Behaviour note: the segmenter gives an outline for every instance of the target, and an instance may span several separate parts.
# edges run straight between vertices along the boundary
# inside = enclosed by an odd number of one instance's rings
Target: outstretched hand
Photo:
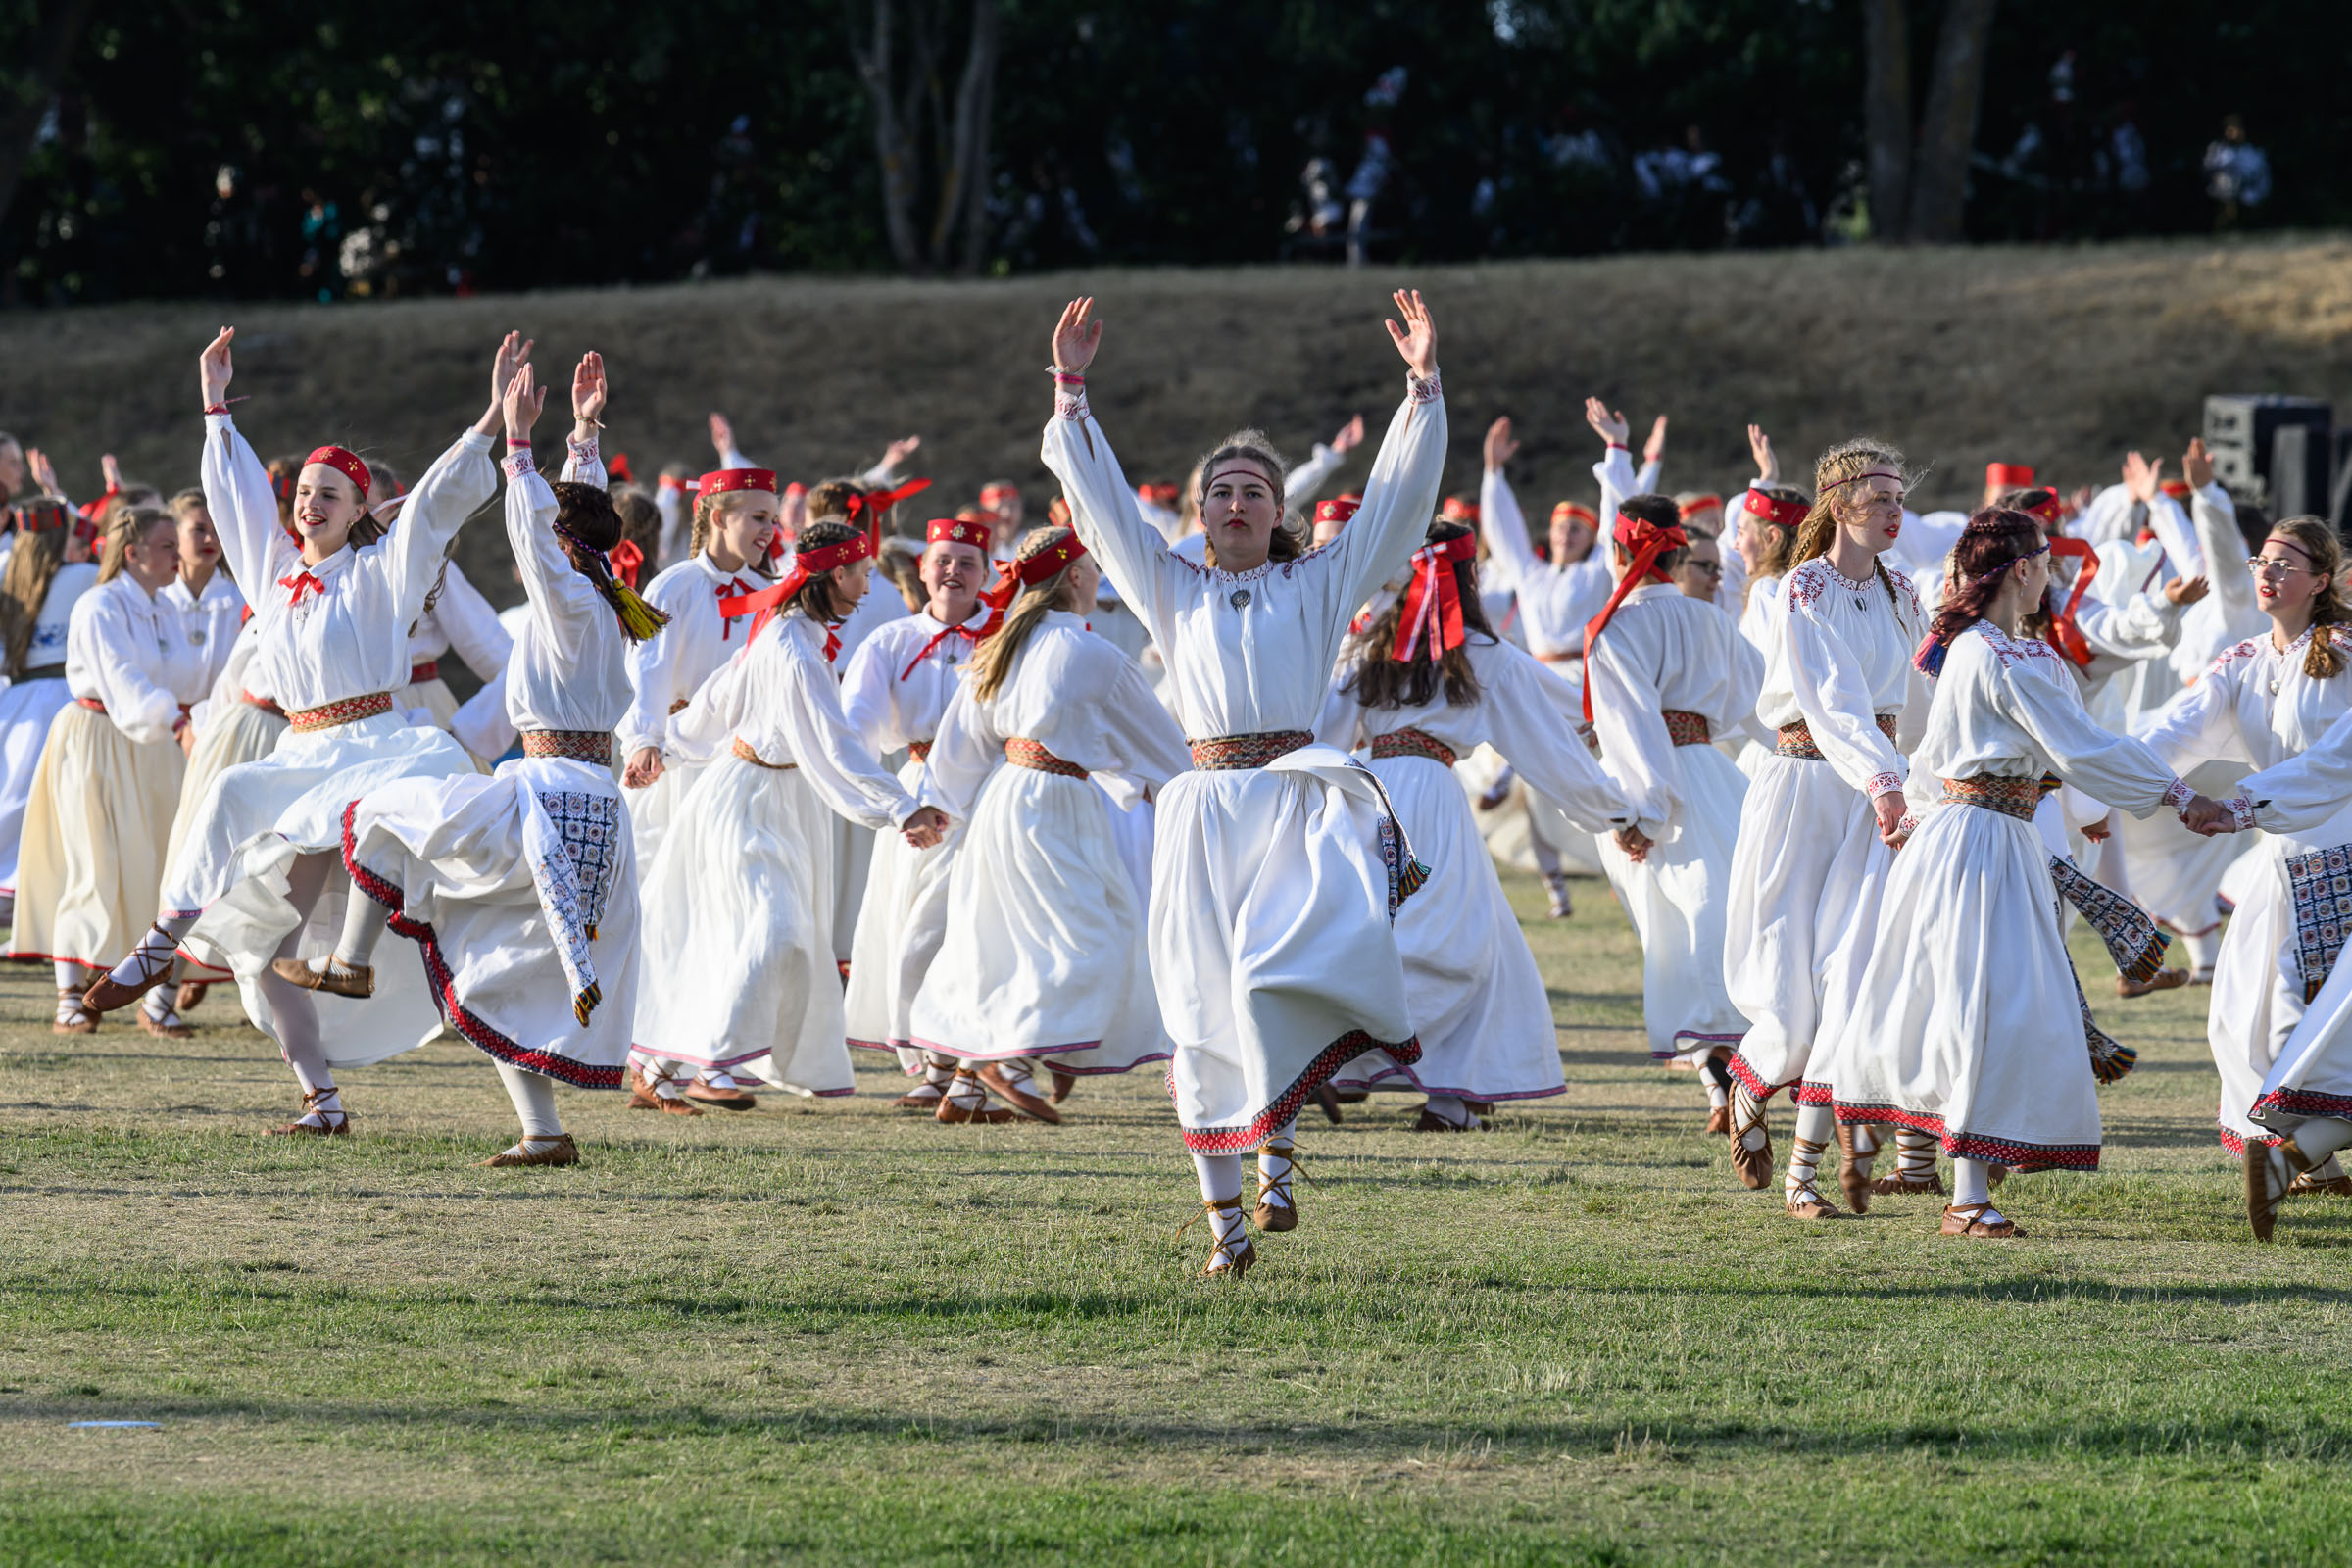
[[[2183,826],[2192,832],[2209,837],[2237,830],[2235,816],[2228,806],[2199,794],[2193,797],[2180,810],[2180,816]]]
[[[537,385],[533,369],[524,364],[507,388],[503,401],[504,418],[509,441],[527,441],[531,429],[542,412],[547,394],[546,389]]]
[[[1483,445],[1484,468],[1489,472],[1499,472],[1519,449],[1520,444],[1513,436],[1512,421],[1507,416],[1494,420],[1486,433]]]
[[[1364,417],[1359,412],[1334,435],[1329,445],[1335,455],[1345,455],[1362,442],[1366,433]]]
[[[2209,580],[2201,575],[2187,578],[2175,578],[2166,584],[2162,592],[2168,602],[2178,607],[2193,604],[2205,598],[2210,590]]]
[[[48,496],[62,501],[65,495],[59,484],[53,461],[41,448],[27,448],[25,454],[27,470],[35,484]]]
[[[728,454],[735,450],[731,423],[723,414],[712,412],[708,416],[709,435],[721,464],[726,463]]]
[[[502,416],[506,395],[517,373],[528,362],[533,341],[521,339],[519,332],[510,331],[502,339],[494,357],[490,402],[481,418],[476,421],[475,429],[485,435],[491,434],[497,427]]]
[[[1769,436],[1759,425],[1751,424],[1746,428],[1752,458],[1758,469],[1758,484],[1772,484],[1780,481],[1780,467]]]
[[[2137,451],[2128,452],[2122,467],[2123,482],[2132,499],[2143,505],[2151,504],[2160,490],[2162,461],[2151,464]]]
[[[894,472],[919,449],[922,440],[919,434],[891,441],[887,446],[879,466],[886,471]]]
[[[1655,464],[1661,460],[1665,449],[1668,416],[1662,414],[1656,416],[1650,433],[1644,445],[1643,454],[1644,465]]]
[[[123,474],[117,457],[114,453],[104,453],[100,459],[102,478],[106,492],[110,494],[120,492],[124,486]]]
[[[1401,325],[1394,318],[1384,322],[1393,341],[1414,377],[1426,380],[1437,373],[1436,331],[1433,319],[1419,292],[1400,290],[1392,295],[1403,321]]]
[[[1103,323],[1093,315],[1095,300],[1090,296],[1068,302],[1061,315],[1052,339],[1053,365],[1056,371],[1078,375],[1087,369],[1099,349]]]
[[[575,370],[570,402],[576,425],[590,428],[601,427],[601,416],[607,405],[609,393],[601,353],[591,351],[584,355]]]
[[[199,369],[204,408],[211,409],[221,405],[233,375],[231,348],[235,330],[232,326],[223,326],[214,340],[200,355]]]
[[[2211,455],[2201,438],[2192,438],[2182,459],[2181,471],[2183,478],[2193,490],[2200,491],[2213,482],[2214,466]]]
[[[1630,426],[1622,411],[1612,412],[1599,397],[1588,396],[1585,409],[1588,423],[1611,446],[1622,446],[1626,444]]]
[[[944,812],[933,807],[923,807],[909,816],[902,826],[902,835],[912,848],[924,850],[934,847],[942,840],[951,822]]]

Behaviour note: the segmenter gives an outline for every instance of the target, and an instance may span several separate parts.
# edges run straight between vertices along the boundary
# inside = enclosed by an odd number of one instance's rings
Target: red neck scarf
[[[1669,575],[1655,564],[1660,555],[1688,546],[1688,535],[1680,525],[1662,527],[1620,511],[1613,525],[1612,538],[1632,554],[1632,562],[1600,612],[1587,624],[1584,648],[1588,665],[1584,682],[1584,715],[1587,722],[1592,721],[1592,683],[1589,663],[1592,648],[1623,600],[1647,581],[1671,582]]]
[[[1416,647],[1426,641],[1433,663],[1446,652],[1461,647],[1464,639],[1463,616],[1455,564],[1476,558],[1477,536],[1466,534],[1422,547],[1411,558],[1414,575],[1404,594],[1396,638],[1389,657],[1395,662],[1409,661]]]
[[[974,628],[967,623],[948,626],[928,641],[906,667],[899,679],[904,683],[944,642],[960,637],[974,648],[994,633],[1002,623],[1002,611],[995,611],[981,626]]]
[[[736,597],[721,597],[718,607],[722,615],[731,619],[748,613],[755,616],[749,635],[755,640],[783,605],[811,579],[834,568],[872,557],[874,547],[870,537],[862,534],[853,539],[795,554],[793,569],[774,585]],[[827,628],[825,655],[829,662],[839,651],[839,637]]]
[[[323,582],[307,568],[297,574],[278,579],[278,586],[290,590],[289,606],[299,605],[306,594],[322,596]]]

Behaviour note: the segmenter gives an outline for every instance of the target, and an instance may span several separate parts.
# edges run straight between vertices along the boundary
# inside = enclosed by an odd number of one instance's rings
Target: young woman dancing
[[[529,347],[510,333],[495,354],[490,405],[412,490],[396,528],[386,536],[368,511],[368,469],[356,456],[338,447],[318,448],[301,467],[291,508],[299,542],[283,530],[269,476],[224,411],[234,329],[224,328],[199,360],[207,429],[201,479],[235,580],[253,586],[262,638],[255,664],[290,721],[276,752],[218,774],[164,879],[163,910],[144,940],[84,997],[91,1011],[115,1010],[165,981],[183,938],[201,960],[235,971],[249,1018],[277,1044],[304,1090],[305,1113],[279,1131],[329,1136],[349,1130],[332,1066],[366,1064],[415,1047],[438,1027],[420,973],[364,999],[338,998],[324,1036],[311,979],[292,978],[272,960],[323,957],[334,942],[351,888],[339,861],[345,806],[393,779],[471,774],[473,760],[446,731],[409,726],[391,697],[407,676],[405,631],[417,615],[458,527],[497,487],[489,440],[503,418],[501,399]]]
[[[0,914],[15,898],[24,818],[37,766],[53,720],[74,699],[65,676],[71,618],[75,603],[96,584],[99,570],[69,508],[58,498],[44,495],[22,500],[14,510],[17,525],[0,581],[0,667],[9,683],[0,693]]]
[[[627,816],[612,772],[612,730],[630,701],[625,649],[661,630],[661,618],[613,576],[608,553],[621,538],[621,521],[606,491],[596,432],[608,394],[601,356],[588,354],[575,372],[565,478],[551,488],[533,468],[530,434],[547,395],[524,366],[506,392],[506,526],[530,606],[507,669],[507,707],[525,753],[488,777],[410,778],[368,792],[345,809],[343,863],[365,899],[354,899],[321,989],[365,996],[371,987],[374,950],[386,927],[418,943],[446,1020],[494,1061],[521,1121],[522,1137],[484,1165],[571,1165],[579,1152],[556,1112],[552,1084],[617,1089],[628,1051],[638,992],[638,886]]]
[[[930,753],[929,786],[947,812],[964,823],[949,888],[946,935],[910,1011],[912,1038],[921,1049],[959,1063],[937,1116],[947,1122],[968,1121],[993,1093],[1026,1117],[1058,1123],[1061,1114],[1035,1085],[1030,1064],[1043,1063],[1057,1076],[1119,1073],[1171,1054],[1146,953],[1143,898],[1120,849],[1112,787],[1131,800],[1159,790],[1190,765],[1182,734],[1131,659],[1087,628],[1100,569],[1070,530],[1054,526],[1027,533],[1004,576],[1015,587],[1003,627],[979,648]]]
[[[74,607],[65,674],[74,701],[59,710],[41,757],[25,813],[11,957],[52,960],[59,992],[55,1030],[63,1035],[95,1032],[98,1018],[81,1005],[80,994],[115,953],[130,946],[152,918],[189,737],[188,705],[201,695],[202,664],[188,658],[182,612],[162,596],[178,571],[177,529],[170,516],[155,509],[116,506],[109,514],[97,585]],[[159,991],[140,1013],[140,1025],[150,1032],[182,1037],[189,1032]]]
[[[1926,627],[1910,580],[1881,563],[1901,534],[1906,478],[1899,451],[1866,438],[1832,447],[1817,463],[1815,501],[1800,530],[1797,559],[1767,610],[1764,681],[1755,713],[1779,732],[1775,752],[1752,766],[1732,863],[1724,956],[1728,993],[1749,1029],[1726,1065],[1733,1079],[1729,1138],[1734,1171],[1752,1190],[1766,1186],[1773,1164],[1764,1104],[1775,1093],[1803,1082],[1814,1041],[1832,1032],[1839,1009],[1855,993],[1877,927],[1876,904],[1906,806],[1897,718],[1924,723],[1928,693],[1910,656]],[[1820,1219],[1838,1212],[1815,1186],[1816,1167],[1837,1126],[1825,1089],[1802,1091],[1784,1196],[1792,1216]],[[1871,1191],[1866,1161],[1877,1146],[1866,1129],[1847,1138],[1839,1178],[1850,1207],[1864,1208]]]
[[[1346,751],[1368,745],[1373,772],[1381,778],[1419,857],[1431,866],[1429,883],[1397,911],[1394,935],[1403,959],[1408,1009],[1422,1049],[1418,1063],[1398,1063],[1376,1050],[1340,1071],[1334,1086],[1359,1090],[1399,1079],[1426,1095],[1415,1131],[1465,1131],[1481,1126],[1484,1106],[1565,1092],[1550,1003],[1452,766],[1482,743],[1506,758],[1521,779],[1584,833],[1606,834],[1633,823],[1633,808],[1570,728],[1580,708],[1576,690],[1532,656],[1496,638],[1481,605],[1474,534],[1462,524],[1433,525],[1398,595],[1349,644],[1318,737]]]
[[[698,1113],[677,1095],[681,1073],[745,1075],[803,1096],[840,1096],[856,1090],[846,1041],[842,987],[832,942],[834,812],[877,828],[896,827],[917,849],[937,845],[948,819],[917,801],[882,767],[847,720],[831,665],[834,631],[868,589],[871,536],[839,520],[805,528],[790,572],[771,588],[712,607],[726,619],[744,618],[748,642],[669,723],[668,749],[701,768],[643,881],[644,963],[659,982],[640,993],[631,1059],[634,1105]]]
[[[1827,1080],[1841,1123],[1893,1124],[1935,1136],[1955,1161],[1953,1202],[1943,1209],[1941,1234],[1986,1240],[2024,1234],[1990,1202],[1990,1167],[2093,1171],[2099,1159],[2100,1122],[2081,995],[2058,923],[2047,851],[2032,820],[2045,773],[2141,816],[2168,806],[2182,812],[2203,801],[2144,743],[2108,733],[2089,718],[2067,662],[2044,642],[2019,635],[2026,616],[2043,606],[2049,548],[2036,519],[2021,512],[1991,508],[1971,517],[1951,555],[1943,604],[1917,658],[1937,683],[1914,761],[1943,792],[1895,859],[1876,906],[1876,943],[1850,1006],[1817,1044],[1806,1080]]]
[[[1290,1226],[1291,1128],[1301,1103],[1352,1058],[1378,1048],[1405,1066],[1420,1059],[1391,918],[1418,876],[1375,774],[1312,738],[1338,652],[1356,608],[1408,563],[1438,500],[1446,429],[1431,318],[1418,294],[1396,294],[1402,320],[1386,326],[1409,372],[1406,396],[1394,416],[1354,517],[1332,545],[1308,555],[1284,514],[1282,463],[1253,433],[1225,442],[1202,463],[1200,495],[1209,560],[1200,566],[1173,556],[1138,511],[1134,492],[1087,407],[1085,375],[1102,339],[1091,298],[1067,305],[1054,335],[1055,404],[1042,453],[1072,504],[1076,528],[1163,651],[1174,707],[1191,741],[1194,769],[1174,779],[1159,803],[1148,941],[1165,1021],[1176,1051],[1170,1078],[1213,1235],[1207,1273],[1241,1273],[1256,1258],[1241,1207],[1239,1151],[1259,1148],[1260,1226]]]

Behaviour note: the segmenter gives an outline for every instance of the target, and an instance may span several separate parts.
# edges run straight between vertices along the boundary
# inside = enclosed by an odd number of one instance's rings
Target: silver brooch
[[[1247,607],[1251,601],[1251,595],[1250,590],[1246,588],[1237,588],[1229,597],[1229,604],[1237,610]]]
[[[200,646],[206,641],[206,634],[203,628],[197,628],[190,632],[190,643]]]

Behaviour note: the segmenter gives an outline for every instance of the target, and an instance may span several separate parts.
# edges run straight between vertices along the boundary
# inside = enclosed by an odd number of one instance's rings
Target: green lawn
[[[288,1074],[218,995],[179,1044],[115,1025],[88,1042],[50,1037],[45,972],[0,973],[0,1563],[875,1562],[1416,1563],[2342,1561],[2352,1531],[2350,1202],[2299,1200],[2270,1249],[2245,1238],[2236,1171],[2215,1143],[2200,990],[2119,1004],[2093,944],[2077,953],[2104,1023],[2142,1053],[2136,1073],[2101,1094],[2110,1136],[2101,1175],[2018,1177],[2001,1194],[2032,1239],[1993,1246],[1939,1239],[1935,1200],[1886,1200],[1864,1219],[1805,1226],[1733,1181],[1693,1080],[1646,1064],[1630,935],[1598,883],[1582,883],[1576,920],[1528,923],[1552,992],[1571,1090],[1476,1137],[1415,1137],[1402,1096],[1302,1127],[1304,1222],[1240,1283],[1203,1284],[1189,1172],[1157,1075],[1083,1085],[1063,1128],[949,1129],[890,1112],[897,1077],[873,1063],[856,1100],[688,1121],[624,1112],[619,1096],[563,1096],[586,1159],[564,1172],[475,1169],[513,1131],[487,1061],[448,1043],[345,1079],[359,1137],[329,1145],[260,1137],[295,1105]],[[155,1429],[75,1430],[86,1419],[154,1420]]]

